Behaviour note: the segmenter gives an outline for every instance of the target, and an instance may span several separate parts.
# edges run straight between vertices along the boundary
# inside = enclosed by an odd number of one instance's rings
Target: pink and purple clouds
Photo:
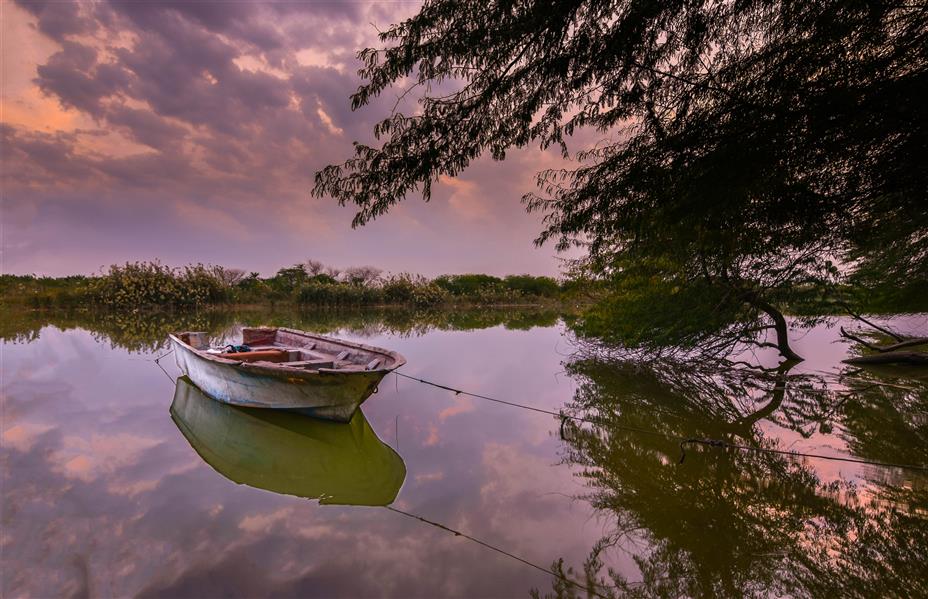
[[[168,263],[208,262],[267,273],[310,257],[336,265],[373,264],[395,272],[466,272],[555,274],[558,265],[553,248],[535,249],[531,243],[541,226],[537,215],[525,215],[518,198],[532,187],[535,172],[561,163],[558,155],[532,150],[517,151],[504,163],[481,159],[456,180],[442,180],[430,205],[411,198],[376,223],[353,231],[349,225],[354,212],[329,200],[310,198],[313,175],[322,166],[349,158],[353,140],[370,142],[373,124],[391,110],[402,90],[389,91],[370,107],[351,113],[348,97],[358,86],[356,50],[377,43],[375,26],[384,28],[417,10],[418,2],[298,2],[144,1],[76,2],[16,0],[2,3],[3,94],[2,101],[3,272],[57,275],[92,272],[109,263],[157,258]],[[407,100],[399,109],[412,113],[416,102]]]

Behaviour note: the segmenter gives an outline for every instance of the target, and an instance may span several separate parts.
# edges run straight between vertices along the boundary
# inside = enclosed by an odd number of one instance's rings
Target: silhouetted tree
[[[556,146],[568,157],[566,138],[585,128],[609,139],[577,154],[578,168],[540,173],[538,193],[524,196],[528,208],[545,212],[545,227],[537,242],[552,240],[562,249],[577,244],[589,251],[588,271],[615,287],[615,314],[604,308],[582,331],[628,345],[640,343],[660,326],[673,329],[651,343],[697,346],[719,331],[740,340],[761,325],[776,335],[771,342],[785,358],[799,359],[789,346],[781,308],[828,288],[839,273],[832,260],[869,273],[868,280],[906,280],[928,273],[928,171],[921,162],[928,153],[928,116],[923,100],[928,94],[928,5],[906,1],[862,2],[824,0],[796,3],[750,0],[735,2],[670,2],[563,0],[496,1],[426,0],[418,14],[380,34],[386,48],[361,50],[363,84],[352,97],[352,108],[363,106],[397,82],[424,89],[415,114],[393,113],[374,128],[381,147],[356,144],[354,158],[317,173],[314,193],[359,206],[354,224],[364,224],[413,192],[427,199],[438,176],[455,176],[484,152],[501,161],[511,147]],[[615,331],[627,300],[651,303],[659,294],[680,318],[654,319],[655,311],[640,311],[645,319],[633,330]]]
[[[312,259],[308,259],[305,264],[307,272],[311,275],[314,276],[324,273],[326,268],[324,264],[320,261]]]

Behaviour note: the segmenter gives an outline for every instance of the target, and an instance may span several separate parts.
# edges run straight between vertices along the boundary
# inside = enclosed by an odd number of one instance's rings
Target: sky
[[[442,178],[428,204],[413,196],[370,225],[352,230],[353,209],[310,194],[316,170],[351,157],[353,141],[371,143],[372,126],[390,112],[403,90],[392,88],[366,108],[352,113],[348,96],[359,86],[357,49],[379,45],[376,34],[418,10],[419,2],[287,1],[253,3],[235,0],[183,2],[174,0],[66,1],[0,0],[2,27],[2,125],[2,273],[47,275],[92,274],[114,263],[156,259],[167,264],[210,263],[270,275],[279,268],[312,258],[336,267],[371,264],[390,272],[413,272],[428,276],[463,272],[557,274],[561,262],[552,245],[536,248],[532,242],[542,228],[539,214],[526,214],[518,198],[533,189],[537,171],[562,164],[558,154],[533,148],[510,152],[504,163],[482,157],[455,179]],[[409,97],[399,108],[409,115],[417,106]]]

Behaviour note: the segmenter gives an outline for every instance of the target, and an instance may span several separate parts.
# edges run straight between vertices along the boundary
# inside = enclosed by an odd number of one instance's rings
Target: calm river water
[[[928,596],[928,480],[916,471],[691,445],[681,460],[680,437],[723,439],[738,444],[905,464],[928,464],[928,379],[912,370],[850,372],[839,363],[850,348],[836,341],[836,328],[820,327],[804,334],[795,346],[809,360],[788,372],[759,381],[725,380],[656,365],[632,367],[577,359],[563,323],[555,313],[510,311],[424,314],[393,312],[295,314],[260,312],[169,318],[4,315],[2,356],[2,597],[518,597],[588,593],[541,570],[557,569],[600,596]],[[165,333],[175,327],[229,337],[243,324],[284,324],[397,350],[409,360],[402,372],[462,389],[600,422],[597,427],[460,395],[389,375],[349,426],[230,408],[214,402],[180,380],[172,356],[162,360],[165,373],[151,360],[166,351]],[[899,328],[925,327],[926,316],[897,319]]]

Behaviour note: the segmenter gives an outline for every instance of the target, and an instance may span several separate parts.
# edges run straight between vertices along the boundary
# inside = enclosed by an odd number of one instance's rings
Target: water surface
[[[557,313],[511,311],[455,313],[253,313],[144,317],[17,314],[4,325],[2,401],[2,596],[146,596],[505,597],[567,593],[569,586],[535,567],[557,570],[589,587],[584,568],[599,578],[595,593],[676,596],[928,594],[925,579],[928,544],[928,486],[923,475],[907,470],[689,445],[682,465],[679,437],[723,439],[747,445],[905,464],[928,464],[928,382],[914,370],[847,372],[838,362],[848,351],[830,327],[811,330],[796,345],[809,360],[791,371],[756,382],[708,380],[692,372],[578,360]],[[169,355],[162,370],[151,360],[165,352],[164,334],[173,328],[205,330],[230,338],[242,324],[278,324],[333,334],[400,351],[409,361],[402,371],[459,388],[597,422],[596,426],[455,394],[389,375],[350,426],[321,423],[217,405],[181,379]],[[924,316],[897,321],[902,328],[924,326]]]

